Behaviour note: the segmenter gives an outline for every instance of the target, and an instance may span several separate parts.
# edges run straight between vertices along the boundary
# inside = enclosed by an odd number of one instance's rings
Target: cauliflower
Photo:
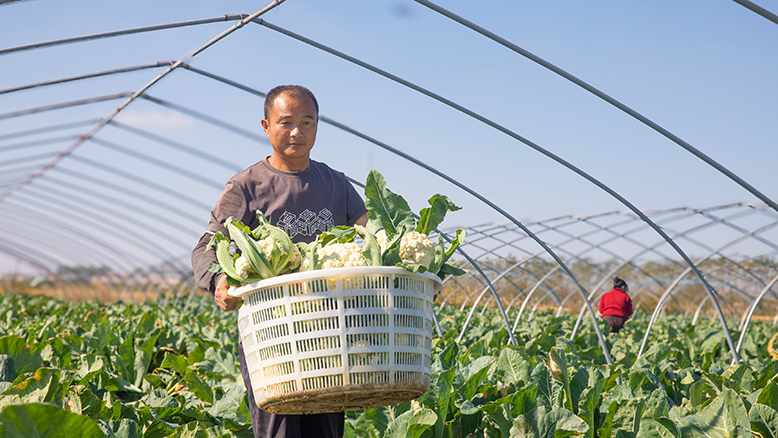
[[[302,255],[299,248],[295,244],[292,247],[292,253],[287,264],[287,268],[292,271],[296,269],[301,265],[302,259]]]
[[[247,278],[253,275],[256,275],[249,261],[245,257],[241,255],[236,259],[235,264],[235,268],[237,272],[241,278]]]
[[[380,229],[375,235],[378,244],[379,244],[382,253],[386,251],[387,247],[387,237],[385,229]]]
[[[435,244],[424,234],[414,231],[405,234],[400,241],[399,254],[403,264],[418,264],[424,266],[428,270],[434,259],[436,251]]]
[[[337,244],[333,244],[322,247],[318,250],[318,256],[321,263],[321,269],[327,269],[341,267],[367,266],[365,259],[362,253],[362,248],[356,243],[341,243]]]
[[[280,252],[282,257],[286,255],[286,253],[280,245],[271,237],[266,238],[258,241],[260,246],[266,255],[270,256],[272,254],[273,244],[277,247]],[[286,268],[291,271],[300,266],[302,258],[299,248],[295,245],[292,245],[292,253],[288,260]]]

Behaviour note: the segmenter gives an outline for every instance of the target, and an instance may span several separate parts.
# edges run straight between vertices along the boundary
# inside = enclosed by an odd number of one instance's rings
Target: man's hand
[[[234,310],[240,305],[242,301],[240,298],[234,297],[228,295],[229,285],[226,280],[226,275],[220,273],[214,294],[214,300],[221,310],[228,311]]]

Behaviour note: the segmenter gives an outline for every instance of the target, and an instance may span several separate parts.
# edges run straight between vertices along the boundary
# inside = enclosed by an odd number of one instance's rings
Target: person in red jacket
[[[632,300],[627,293],[629,289],[627,283],[622,279],[618,277],[614,277],[613,282],[613,290],[602,295],[599,303],[598,312],[601,316],[609,325],[611,333],[617,333],[623,328],[624,324],[633,314]]]

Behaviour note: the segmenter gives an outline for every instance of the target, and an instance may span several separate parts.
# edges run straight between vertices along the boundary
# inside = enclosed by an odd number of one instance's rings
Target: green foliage
[[[489,309],[475,313],[461,343],[455,343],[467,314],[450,307],[436,310],[444,335],[433,339],[430,390],[419,399],[397,405],[346,413],[346,437],[394,438],[408,436],[422,438],[487,437],[718,437],[757,436],[778,438],[778,364],[759,348],[743,352],[741,363],[730,366],[731,357],[715,320],[700,319],[695,325],[672,318],[659,319],[649,339],[649,348],[640,358],[636,356],[648,318],[638,313],[621,332],[606,339],[615,363],[607,365],[591,324],[582,324],[575,339],[568,338],[576,319],[540,312],[521,322],[515,333],[519,346],[510,346],[501,317]],[[7,316],[0,328],[0,437],[137,437],[248,438],[252,436],[246,393],[237,364],[237,331],[235,314],[217,311],[209,297],[188,297],[180,302],[165,299],[153,304],[66,303],[41,297],[3,296],[0,300],[0,314]],[[764,346],[775,329],[754,320],[752,343]]]

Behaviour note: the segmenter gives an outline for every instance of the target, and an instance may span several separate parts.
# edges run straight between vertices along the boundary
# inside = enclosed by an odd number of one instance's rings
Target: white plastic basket
[[[277,414],[305,414],[344,411],[390,405],[417,398],[427,391],[430,383],[432,316],[432,297],[441,290],[442,284],[437,276],[429,273],[414,274],[397,267],[354,267],[312,271],[280,276],[232,289],[230,295],[242,297],[244,302],[239,311],[239,329],[255,399],[260,409]]]

